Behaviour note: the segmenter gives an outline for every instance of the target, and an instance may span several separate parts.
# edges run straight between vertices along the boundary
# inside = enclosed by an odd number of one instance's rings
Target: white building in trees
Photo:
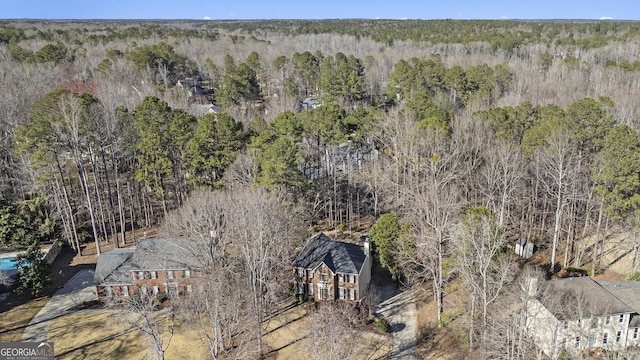
[[[606,280],[594,280],[588,277],[579,277],[547,281],[538,286],[535,295],[527,305],[527,328],[529,336],[533,338],[538,348],[554,360],[563,352],[570,355],[581,353],[590,348],[599,348],[609,351],[617,351],[640,345],[640,282],[632,281],[621,282]],[[531,287],[535,292],[535,285]]]

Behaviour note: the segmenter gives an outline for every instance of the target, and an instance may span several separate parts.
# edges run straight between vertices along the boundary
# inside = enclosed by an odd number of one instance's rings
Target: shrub
[[[463,312],[459,309],[453,309],[455,310],[446,311],[441,314],[441,319],[438,324],[438,327],[443,328],[447,326],[457,318]]]
[[[165,293],[158,292],[155,296],[156,298],[156,302],[159,304],[161,304],[167,300],[168,300],[167,294]]]
[[[638,281],[640,281],[640,272],[634,272],[634,273],[628,276],[627,280]]]
[[[384,333],[389,333],[391,328],[389,323],[386,319],[382,318],[376,318],[375,321],[376,326],[378,330]]]

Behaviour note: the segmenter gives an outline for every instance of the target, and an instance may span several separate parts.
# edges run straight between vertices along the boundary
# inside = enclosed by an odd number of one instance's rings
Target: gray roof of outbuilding
[[[133,283],[132,271],[147,270],[165,270],[196,269],[202,267],[201,259],[197,255],[201,253],[200,244],[197,240],[189,239],[157,239],[153,238],[139,241],[135,247],[111,250],[100,255],[96,267],[94,279],[101,284],[129,284]]]
[[[634,309],[609,291],[598,282],[586,276],[584,277],[576,277],[547,281],[541,284],[537,297],[553,315],[560,320],[581,319],[602,316],[626,313],[636,313]]]
[[[333,273],[354,274],[359,274],[366,260],[366,256],[362,246],[355,244],[337,241],[331,239],[323,233],[314,236],[294,261],[294,267],[308,269],[316,269],[320,264],[325,263]]]

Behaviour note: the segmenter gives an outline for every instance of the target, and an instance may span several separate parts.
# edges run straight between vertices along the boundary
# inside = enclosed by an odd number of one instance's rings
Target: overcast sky
[[[495,0],[484,1],[480,0],[335,0],[300,1],[296,0],[229,0],[223,1],[185,0],[0,0],[0,19],[28,18],[33,19],[325,19],[329,18],[440,19],[594,19],[609,18],[621,20],[640,20],[640,1],[636,0]]]

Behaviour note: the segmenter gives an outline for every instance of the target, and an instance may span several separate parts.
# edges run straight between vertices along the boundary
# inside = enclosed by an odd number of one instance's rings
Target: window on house
[[[302,282],[298,282],[297,284],[298,294],[303,294],[304,292],[304,283]]]
[[[606,345],[607,345],[608,341],[608,333],[606,332],[603,333],[603,338],[602,342],[603,346]]]
[[[621,331],[617,331],[616,336],[616,342],[619,343],[621,339]]]
[[[352,275],[352,283],[356,283],[357,281],[357,277],[356,275]]]
[[[157,272],[155,271],[151,271],[150,274],[151,279],[156,279],[157,277]]]
[[[338,274],[338,281],[340,282],[344,282],[344,274]]]
[[[313,283],[309,283],[308,286],[308,295],[311,295],[311,297],[314,293],[314,285]]]
[[[345,299],[345,289],[343,288],[339,288],[339,299]]]
[[[312,279],[314,275],[314,271],[312,270],[307,270],[307,275],[308,279]]]
[[[580,337],[576,337],[575,340],[575,347],[578,348],[580,347]]]
[[[137,279],[144,279],[144,272],[142,271],[138,271],[137,274]]]
[[[591,318],[590,324],[590,328],[593,329],[597,328],[598,326],[598,320],[597,318],[593,318],[592,320]]]
[[[640,330],[639,328],[634,328],[633,339],[637,339],[639,334],[639,330]]]
[[[124,296],[129,296],[128,286],[122,286],[121,289],[121,295]]]
[[[159,290],[158,286],[154,286],[153,285],[152,290],[153,295],[157,295],[159,291]]]
[[[167,287],[167,292],[170,298],[175,298],[177,295],[178,297],[178,288],[177,284],[168,284]]]
[[[320,293],[320,299],[323,300],[327,300],[329,296],[329,293],[328,288],[324,287],[323,287],[319,289]]]
[[[611,316],[607,316],[605,320],[605,325],[609,325],[611,321]]]
[[[113,294],[113,288],[109,286],[106,286],[105,288],[104,286],[104,290],[107,296],[112,296]]]
[[[174,274],[172,270],[168,270],[167,273],[168,280],[169,279],[174,279]]]
[[[355,300],[355,290],[353,289],[349,289],[349,299],[351,300]]]
[[[184,270],[184,278],[190,278],[190,270]]]
[[[329,278],[329,275],[324,273],[321,273],[320,276],[320,280],[324,282],[327,282]]]
[[[186,285],[186,292],[188,293],[192,293],[192,285],[188,285],[190,284]]]
[[[564,330],[568,329],[568,322],[569,321],[565,320],[561,323],[563,323],[563,329],[566,329]]]
[[[624,314],[621,314],[619,317],[619,323],[623,323],[624,319]]]
[[[301,268],[297,268],[296,271],[297,277],[300,278],[304,277],[304,269]]]
[[[143,287],[140,288],[140,293],[141,291],[142,296],[146,296],[147,294],[147,288],[143,286]]]

